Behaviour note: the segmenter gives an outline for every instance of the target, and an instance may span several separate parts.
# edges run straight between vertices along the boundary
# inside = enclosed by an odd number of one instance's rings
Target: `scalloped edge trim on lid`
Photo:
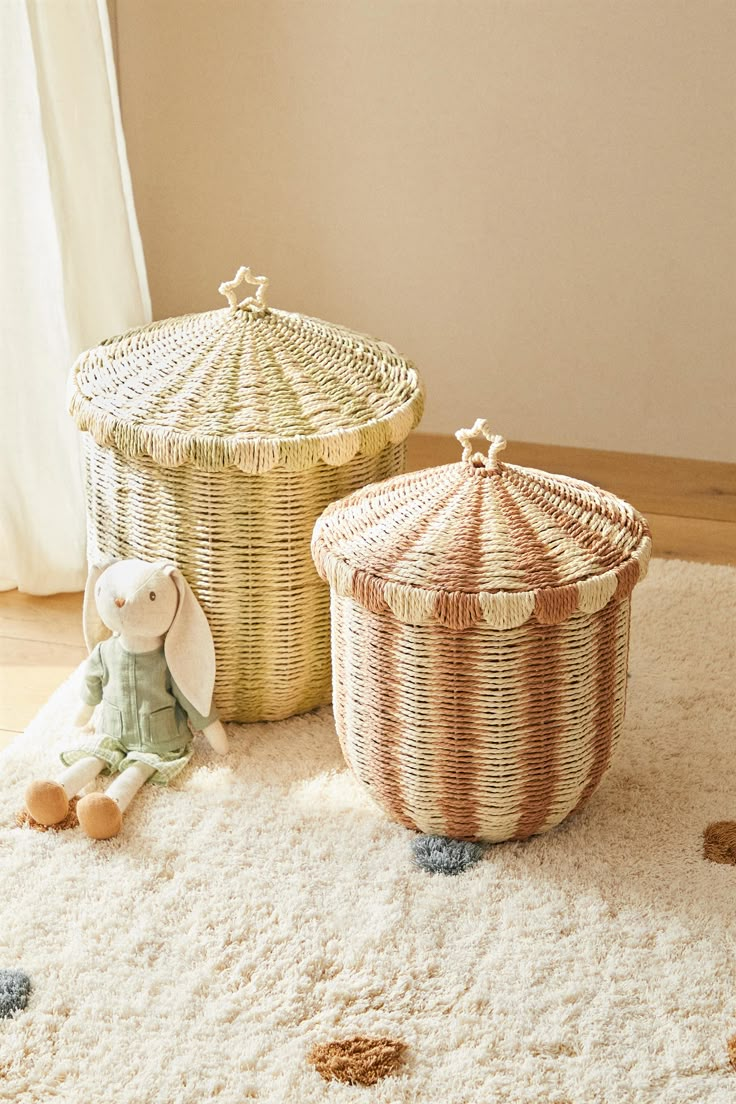
[[[629,597],[635,585],[646,576],[651,553],[651,538],[646,534],[629,558],[609,571],[565,586],[521,592],[506,591],[491,593],[446,592],[386,581],[352,566],[324,549],[321,542],[321,521],[317,521],[313,536],[312,555],[318,572],[339,596],[351,598],[375,613],[392,613],[400,622],[420,625],[439,624],[460,631],[483,623],[494,629],[516,628],[532,619],[546,625],[559,624],[578,612],[589,615],[597,613],[612,601],[619,602]]]
[[[288,472],[306,471],[315,467],[321,462],[330,467],[342,466],[358,455],[375,456],[387,445],[401,443],[418,424],[423,414],[425,397],[424,386],[412,363],[407,362],[406,370],[415,389],[410,397],[384,417],[370,420],[361,426],[322,434],[281,437],[242,436],[218,437],[179,432],[154,425],[123,423],[106,411],[98,409],[73,386],[77,368],[86,354],[82,354],[73,367],[68,394],[68,408],[80,430],[89,432],[100,447],[113,447],[130,458],[151,457],[160,467],[175,468],[190,464],[200,470],[212,472],[234,467],[248,474],[263,474],[275,469]]]

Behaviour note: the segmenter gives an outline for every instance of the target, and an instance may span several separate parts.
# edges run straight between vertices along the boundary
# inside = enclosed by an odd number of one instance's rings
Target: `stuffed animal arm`
[[[26,807],[33,818],[46,826],[60,822],[68,813],[70,799],[102,772],[116,775],[105,793],[92,793],[80,799],[76,811],[83,829],[93,838],[106,839],[119,833],[125,808],[146,780],[165,785],[184,768],[192,755],[192,737],[188,723],[202,731],[215,753],[226,754],[229,740],[212,704],[215,675],[214,645],[206,617],[180,570],[172,563],[125,560],[91,570],[85,592],[84,631],[90,654],[83,672],[83,705],[75,719],[82,738],[60,755],[67,769],[57,781],[32,782],[26,793]]]
[[[86,728],[88,725],[95,711],[95,706],[85,704],[79,710],[75,718],[74,725],[79,728]]]

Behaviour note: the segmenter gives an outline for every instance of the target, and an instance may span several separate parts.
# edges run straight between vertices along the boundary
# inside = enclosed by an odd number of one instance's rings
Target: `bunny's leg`
[[[125,811],[135,795],[143,785],[156,771],[155,767],[142,762],[136,762],[119,774],[108,788],[107,795],[113,797],[120,809],[121,813]]]
[[[92,793],[83,798],[77,807],[77,813],[81,826],[88,836],[95,839],[107,839],[118,835],[122,825],[122,815],[134,796],[151,775],[155,773],[155,768],[141,762],[136,762],[122,771],[114,780],[105,793]]]
[[[25,793],[25,803],[27,811],[35,821],[46,826],[51,826],[61,822],[66,816],[69,810],[69,799],[76,794],[95,778],[107,765],[104,761],[93,756],[86,756],[74,763],[63,772],[57,781],[44,780],[31,782]]]

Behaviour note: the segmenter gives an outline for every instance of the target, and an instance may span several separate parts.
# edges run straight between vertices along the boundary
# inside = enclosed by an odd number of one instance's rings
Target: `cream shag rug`
[[[635,595],[628,719],[615,762],[589,807],[560,829],[526,843],[495,846],[478,865],[456,877],[431,876],[411,866],[408,832],[384,819],[345,772],[328,711],[279,724],[235,729],[236,750],[222,763],[201,746],[188,772],[168,791],[147,788],[128,813],[122,837],[107,843],[91,843],[77,830],[41,833],[14,825],[27,779],[53,769],[52,749],[73,712],[74,688],[67,684],[0,761],[0,966],[27,970],[34,986],[27,1010],[0,1022],[0,1099],[17,1103],[149,1104],[364,1102],[442,1104],[731,1104],[736,1098],[736,1072],[728,1066],[727,1041],[736,1031],[736,867],[704,861],[701,834],[710,822],[736,818],[734,688],[736,570],[656,561]],[[383,1036],[407,1043],[404,1070],[369,1087],[324,1082],[304,1058],[312,1046],[355,1035]]]

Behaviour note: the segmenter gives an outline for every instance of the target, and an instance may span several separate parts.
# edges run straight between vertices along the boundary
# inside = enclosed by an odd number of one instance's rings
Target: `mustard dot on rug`
[[[727,1041],[727,1052],[730,1064],[733,1070],[736,1071],[736,1034]]]
[[[401,1041],[382,1037],[355,1036],[351,1038],[315,1045],[309,1053],[308,1060],[324,1080],[367,1086],[373,1085],[379,1080],[396,1072],[402,1064],[407,1045]]]
[[[736,865],[736,821],[720,821],[709,824],[703,834],[703,857],[712,862],[723,864]]]

